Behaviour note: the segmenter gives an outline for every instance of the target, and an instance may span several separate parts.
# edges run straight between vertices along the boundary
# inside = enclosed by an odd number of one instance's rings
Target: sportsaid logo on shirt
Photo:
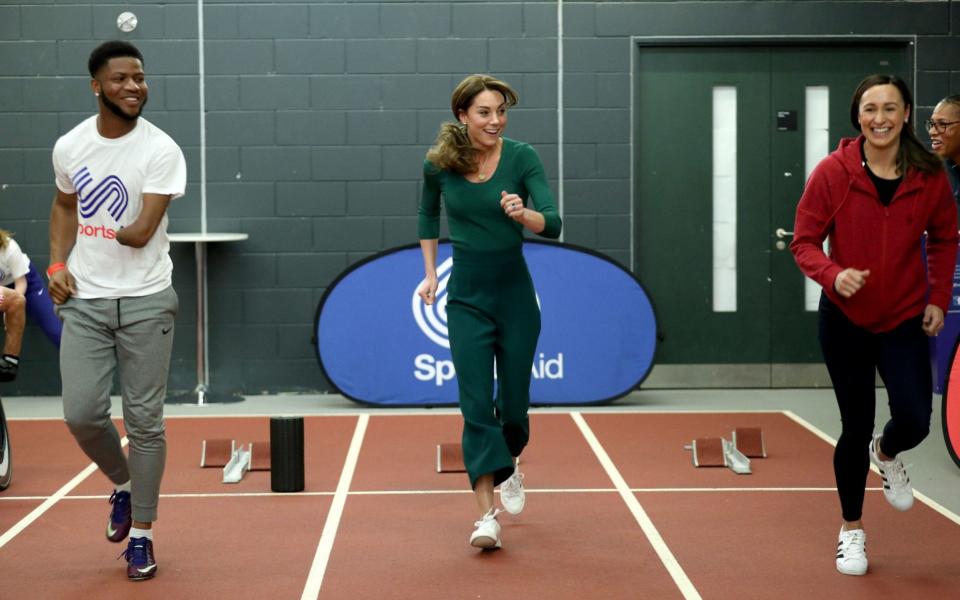
[[[457,377],[449,349],[447,295],[452,265],[450,244],[443,242],[438,249],[438,288],[435,303],[426,306],[417,294],[424,268],[419,244],[385,251],[348,267],[328,287],[317,308],[314,341],[321,369],[335,390],[359,402],[376,405],[456,405],[458,397]],[[569,245],[526,241],[524,253],[542,309],[542,327],[531,371],[531,403],[535,405],[592,404],[616,398],[637,386],[651,369],[656,340],[656,323],[648,297],[639,282],[625,269],[601,255]]]
[[[72,178],[79,202],[79,216],[83,219],[89,219],[102,210],[112,218],[114,222],[118,222],[128,207],[129,201],[129,194],[122,181],[118,177],[110,175],[99,182],[95,182],[94,178],[87,167],[83,167]],[[78,229],[78,235],[108,239],[116,239],[116,230],[103,225],[92,225],[80,223]]]

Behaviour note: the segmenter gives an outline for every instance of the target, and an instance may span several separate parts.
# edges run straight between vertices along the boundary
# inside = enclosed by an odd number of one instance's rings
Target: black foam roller
[[[270,422],[271,485],[272,492],[299,492],[304,490],[304,424],[303,417],[271,417]]]

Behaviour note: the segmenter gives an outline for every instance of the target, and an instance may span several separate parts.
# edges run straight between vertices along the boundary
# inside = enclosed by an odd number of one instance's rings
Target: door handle
[[[795,233],[791,231],[787,231],[782,228],[778,228],[774,231],[777,238],[782,239],[788,236],[792,237]]]

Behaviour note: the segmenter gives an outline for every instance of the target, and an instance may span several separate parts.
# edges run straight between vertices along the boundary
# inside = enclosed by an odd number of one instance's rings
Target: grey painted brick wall
[[[558,187],[557,3],[553,1],[287,1],[207,0],[204,11],[208,230],[248,232],[248,242],[211,245],[208,253],[210,309],[210,374],[215,387],[248,393],[329,390],[317,366],[311,341],[314,311],[328,284],[347,267],[368,255],[416,240],[416,207],[424,152],[448,113],[450,89],[467,73],[489,71],[511,82],[520,92],[521,104],[511,112],[509,135],[536,145],[553,186]],[[663,1],[563,2],[565,241],[596,249],[627,265],[630,259],[630,78],[631,36],[917,35],[917,109],[923,119],[942,95],[960,90],[960,1]],[[169,211],[171,232],[199,230],[200,162],[197,8],[195,0],[139,0],[121,6],[77,0],[5,0],[0,8],[0,226],[11,229],[39,268],[47,265],[47,222],[53,190],[49,153],[56,138],[95,110],[84,65],[91,47],[107,37],[129,38],[143,49],[152,96],[145,116],[167,130],[182,145],[191,169],[187,196],[174,202]],[[173,244],[174,282],[181,298],[170,387],[186,391],[195,385],[194,339],[196,290],[192,244]],[[2,391],[9,394],[59,393],[57,356],[33,325],[28,326],[21,377]],[[117,13],[132,9],[141,21],[134,33],[122,34],[114,26]]]

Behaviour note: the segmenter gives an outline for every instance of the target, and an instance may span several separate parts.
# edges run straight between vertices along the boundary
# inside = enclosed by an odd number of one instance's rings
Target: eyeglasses
[[[925,123],[926,130],[936,129],[937,132],[941,134],[945,132],[949,127],[955,124],[960,123],[960,121],[935,121],[927,119]]]

